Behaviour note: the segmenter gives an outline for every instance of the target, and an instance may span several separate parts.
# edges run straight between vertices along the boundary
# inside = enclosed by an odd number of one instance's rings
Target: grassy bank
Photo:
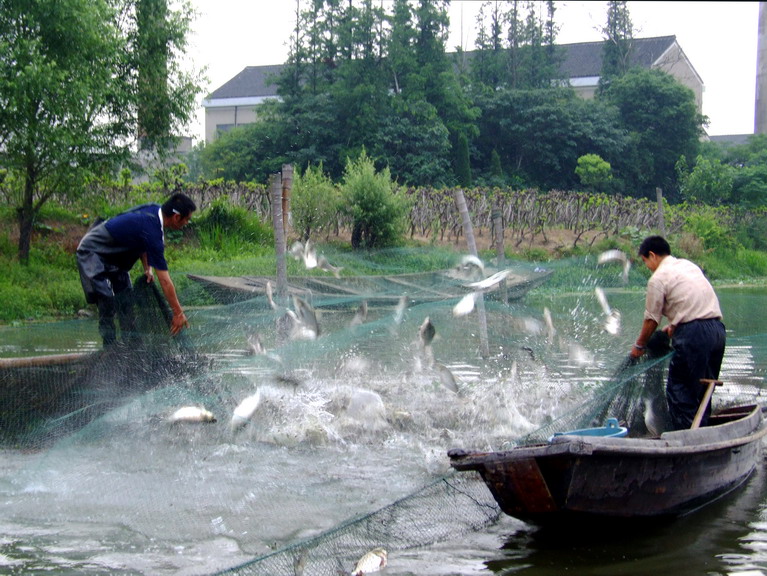
[[[71,213],[55,208],[45,210],[36,228],[29,264],[20,266],[17,258],[18,246],[12,214],[8,208],[0,213],[0,277],[0,325],[70,318],[86,307],[75,262],[74,254],[77,244],[90,225],[88,215]],[[187,278],[186,274],[229,276],[275,274],[275,254],[271,232],[260,223],[251,221],[246,214],[234,212],[223,223],[220,215],[200,214],[183,233],[166,234],[166,254],[177,289],[185,306],[201,306],[214,304],[205,290]],[[465,245],[427,239],[403,241],[401,246],[372,253],[355,251],[343,239],[326,239],[317,243],[317,249],[335,265],[343,267],[342,276],[382,274],[438,270],[452,267],[465,249]],[[550,234],[545,242],[527,243],[522,247],[507,246],[506,257],[510,260],[562,265],[556,267],[562,271],[547,284],[547,289],[571,288],[583,281],[574,267],[566,264],[571,259],[577,260],[615,246],[633,254],[641,236],[615,238],[573,248],[572,237],[564,233],[558,235]],[[672,238],[669,239],[676,255],[691,258],[704,269],[715,285],[767,285],[767,253],[743,249],[722,251],[702,250],[699,243],[688,237]],[[481,257],[488,261],[496,255],[488,246],[486,232],[478,240]],[[641,289],[649,273],[641,266],[634,268],[634,287]],[[288,275],[308,274],[299,261],[288,258]],[[326,273],[311,271],[318,276]]]

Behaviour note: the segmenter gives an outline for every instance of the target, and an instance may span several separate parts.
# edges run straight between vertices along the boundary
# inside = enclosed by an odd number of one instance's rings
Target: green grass
[[[88,223],[82,215],[51,206],[40,221],[53,223],[38,225],[28,265],[21,265],[17,259],[17,246],[9,231],[15,229],[14,213],[8,209],[0,209],[0,267],[4,272],[0,277],[0,324],[9,324],[70,318],[86,305],[80,284],[73,251],[76,240],[86,229]],[[166,254],[175,285],[184,306],[204,306],[214,304],[210,296],[200,284],[189,279],[186,274],[221,276],[275,276],[275,253],[272,232],[240,211],[228,212],[219,208],[214,217],[201,218],[182,232],[168,231]],[[349,244],[337,240],[317,244],[315,249],[334,265],[342,267],[341,276],[379,275],[440,270],[455,266],[462,252],[452,246],[403,240],[400,246],[375,251],[353,250]],[[596,255],[606,249],[619,248],[634,256],[636,248],[635,240],[612,237],[593,246],[563,250],[554,257],[539,249],[522,247],[519,251],[506,250],[507,261],[527,262],[553,269],[554,273],[543,291],[568,291],[588,289],[594,286],[622,286],[619,269],[614,266],[596,266]],[[762,285],[767,277],[767,252],[742,249],[737,250],[699,251],[689,257],[702,267],[714,284],[740,283]],[[630,289],[643,289],[650,274],[635,257],[629,284]],[[327,272],[305,269],[303,263],[286,255],[288,275],[309,275],[326,276]],[[495,257],[494,251],[482,251],[479,256],[487,262]],[[134,278],[140,274],[140,265],[134,268]]]

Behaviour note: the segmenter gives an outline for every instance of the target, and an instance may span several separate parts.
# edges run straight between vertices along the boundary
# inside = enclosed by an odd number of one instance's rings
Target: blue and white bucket
[[[628,432],[628,428],[620,426],[618,420],[615,418],[608,418],[603,427],[588,428],[554,433],[553,437],[568,435],[570,435],[604,437],[625,437]]]

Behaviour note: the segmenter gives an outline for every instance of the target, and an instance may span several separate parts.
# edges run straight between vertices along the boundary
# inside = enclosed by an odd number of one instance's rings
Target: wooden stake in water
[[[286,243],[283,223],[282,202],[282,179],[279,173],[270,176],[270,188],[272,196],[272,211],[275,241],[276,265],[276,291],[278,299],[281,304],[285,303],[287,299]]]
[[[462,189],[455,189],[454,196],[456,205],[462,220],[462,225],[467,241],[467,246],[470,254],[478,257],[477,249],[471,221],[464,195]],[[489,357],[489,347],[486,315],[485,311],[483,293],[479,292],[477,296],[475,305],[477,309],[480,337],[480,353],[483,358]]]

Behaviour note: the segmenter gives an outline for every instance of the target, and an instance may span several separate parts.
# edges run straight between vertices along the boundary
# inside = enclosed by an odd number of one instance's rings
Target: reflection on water
[[[192,311],[190,337],[215,360],[210,372],[144,393],[46,451],[34,453],[7,450],[0,454],[0,572],[202,574],[224,569],[327,530],[352,517],[381,508],[449,471],[445,450],[454,446],[491,449],[567,414],[589,389],[605,380],[624,359],[641,323],[643,293],[609,291],[610,307],[621,312],[622,331],[617,335],[604,330],[603,310],[593,293],[529,298],[506,309],[487,303],[491,357],[479,358],[475,317],[453,319],[452,302],[411,307],[400,325],[391,322],[391,310],[371,308],[367,324],[351,326],[352,312],[320,312],[321,338],[280,344],[273,333],[274,315],[224,307]],[[723,574],[758,569],[766,572],[765,472],[761,467],[743,489],[685,519],[649,530],[545,532],[505,516],[484,530],[422,548],[393,547],[386,574],[648,574],[657,571],[685,574]],[[767,362],[767,347],[762,339],[764,291],[720,291],[730,341],[722,379],[743,386],[759,387]],[[94,350],[98,339],[94,320],[0,330],[0,354],[7,357]],[[418,347],[417,330],[427,315],[437,329],[430,353],[456,376],[460,394],[447,390]],[[167,415],[180,405],[204,403],[220,420],[207,426],[169,425]],[[252,424],[234,434],[229,423],[234,406],[258,388],[262,399]],[[258,330],[270,355],[248,355],[247,333]],[[547,332],[544,308],[550,310],[556,337]]]

